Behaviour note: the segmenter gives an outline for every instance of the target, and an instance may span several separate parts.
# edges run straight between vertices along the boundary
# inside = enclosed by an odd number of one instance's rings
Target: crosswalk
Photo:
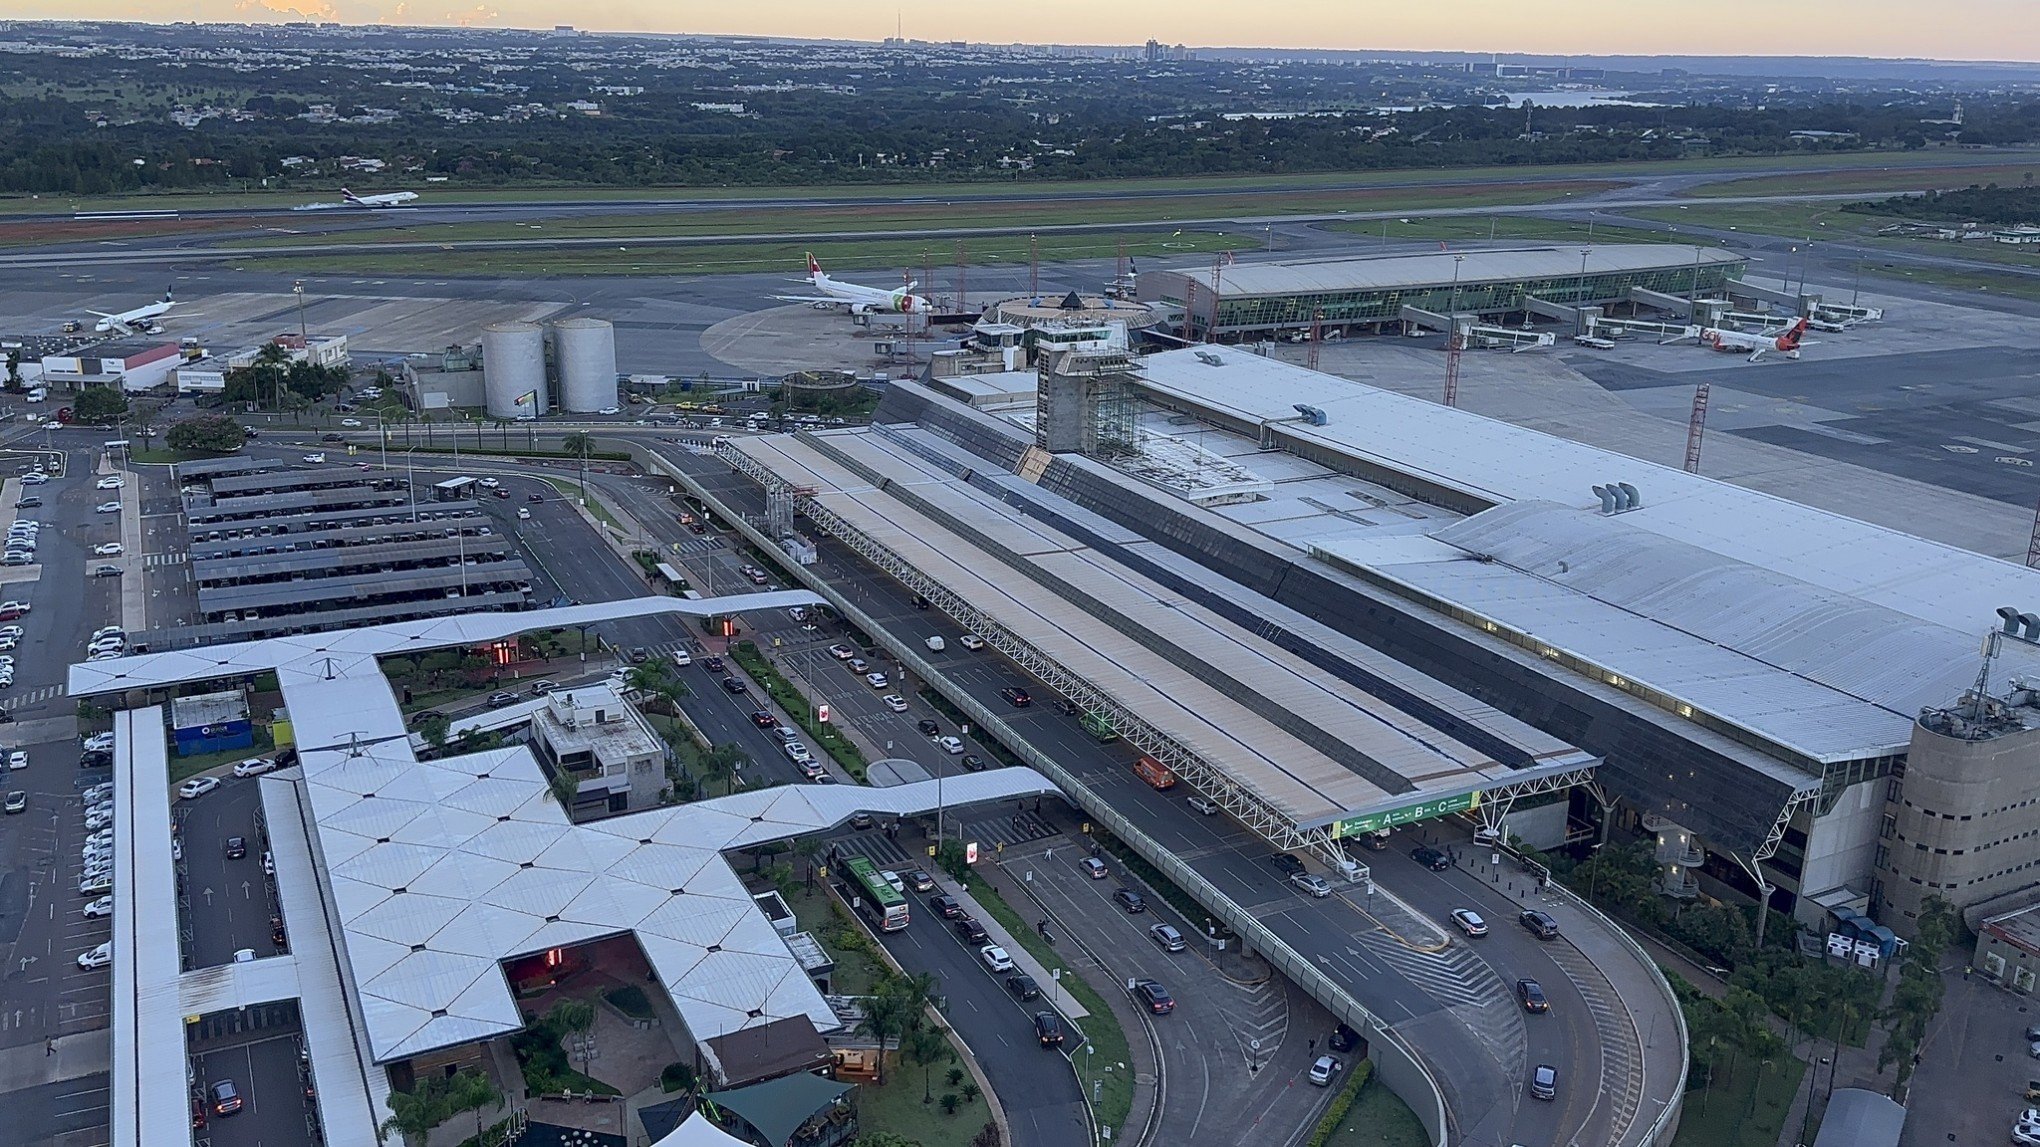
[[[1458,942],[1437,953],[1417,951],[1384,933],[1365,933],[1357,938],[1374,956],[1449,1009],[1488,1049],[1507,1074],[1519,1077],[1527,1065],[1527,1032],[1520,1007],[1493,969],[1468,945]]]
[[[144,568],[158,568],[176,565],[185,564],[188,560],[188,554],[184,551],[175,551],[166,553],[151,553],[144,555]]]
[[[962,822],[961,840],[978,842],[981,853],[998,851],[1059,835],[1058,830],[1032,813],[981,818]],[[881,866],[894,866],[927,861],[920,838],[914,838],[913,851],[878,827],[846,834],[829,842],[844,854],[862,856]],[[945,827],[945,837],[956,830]]]
[[[24,708],[54,698],[63,696],[66,692],[65,685],[54,685],[34,688],[13,694],[0,701],[0,709],[13,710]]]

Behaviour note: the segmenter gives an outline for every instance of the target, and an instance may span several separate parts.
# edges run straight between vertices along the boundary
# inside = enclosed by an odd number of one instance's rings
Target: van
[[[944,638],[938,635],[934,635],[926,638],[924,643],[927,649],[932,652],[942,652],[947,647]]]
[[[129,446],[129,441],[125,439],[118,439],[114,440],[109,440],[102,443],[102,448],[109,452],[124,452],[128,450]]]

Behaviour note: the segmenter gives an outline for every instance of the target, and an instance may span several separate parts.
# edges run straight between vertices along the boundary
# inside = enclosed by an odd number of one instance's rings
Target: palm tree
[[[889,978],[878,985],[872,994],[863,999],[865,1016],[860,1025],[861,1031],[877,1040],[879,1052],[876,1081],[881,1087],[884,1082],[884,1063],[888,1040],[905,1029],[906,1022],[911,1013],[908,1000],[895,979]]]
[[[569,998],[558,1001],[547,1014],[547,1020],[565,1032],[584,1034],[592,1028],[595,1018],[595,1007],[586,1000]]]
[[[704,781],[720,779],[724,784],[726,794],[732,791],[734,776],[744,763],[748,763],[750,759],[742,747],[733,743],[724,743],[712,747],[700,758]]]
[[[389,1106],[392,1113],[378,1128],[379,1139],[386,1140],[393,1134],[406,1143],[411,1137],[426,1135],[441,1121],[438,1098],[427,1093],[427,1088],[420,1087],[415,1093],[392,1090],[389,1095]]]
[[[924,1068],[924,1103],[932,1103],[932,1064],[944,1057],[948,1047],[947,1039],[940,1028],[924,1025],[911,1028],[903,1037],[902,1046],[907,1057]]]
[[[562,441],[562,451],[567,454],[577,456],[584,459],[594,450],[594,440],[588,432],[576,431],[564,435]]]
[[[453,1112],[472,1112],[475,1117],[475,1138],[479,1143],[482,1130],[482,1112],[498,1104],[502,1098],[502,1094],[489,1078],[481,1072],[469,1069],[461,1071],[453,1077],[447,1098],[448,1107]]]

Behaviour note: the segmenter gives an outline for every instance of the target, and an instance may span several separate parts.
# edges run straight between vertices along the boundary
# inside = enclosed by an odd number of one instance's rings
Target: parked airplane
[[[1754,362],[1768,353],[1777,353],[1796,360],[1802,345],[1802,338],[1809,325],[1809,319],[1802,317],[1789,327],[1762,331],[1753,334],[1712,327],[1702,329],[1699,336],[1700,343],[1722,352],[1731,353],[1749,352],[1748,360]]]
[[[343,187],[341,189],[344,201],[347,205],[365,208],[378,208],[400,206],[420,198],[417,194],[409,191],[360,196]]]
[[[152,333],[158,327],[154,320],[170,311],[176,304],[172,297],[172,289],[167,288],[161,299],[127,311],[116,313],[86,311],[99,319],[94,328],[95,332],[128,335],[139,333]]]
[[[891,291],[835,281],[824,272],[813,255],[808,253],[808,277],[802,281],[822,293],[802,296],[774,295],[774,300],[809,303],[819,309],[842,307],[854,314],[870,314],[880,312],[909,313],[926,313],[932,309],[927,299],[912,293],[917,283],[911,279],[907,281],[904,288]]]

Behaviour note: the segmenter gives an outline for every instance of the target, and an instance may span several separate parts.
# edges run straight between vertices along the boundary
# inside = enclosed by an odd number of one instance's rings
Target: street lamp
[[[1579,284],[1575,300],[1576,334],[1584,333],[1584,308],[1586,300],[1585,278],[1591,247],[1582,247],[1581,252],[1581,264]]]
[[[294,281],[292,289],[295,296],[300,322],[300,329],[301,341],[308,343],[308,335],[305,316],[304,282],[302,279]],[[306,350],[309,356],[309,349],[307,345]]]

